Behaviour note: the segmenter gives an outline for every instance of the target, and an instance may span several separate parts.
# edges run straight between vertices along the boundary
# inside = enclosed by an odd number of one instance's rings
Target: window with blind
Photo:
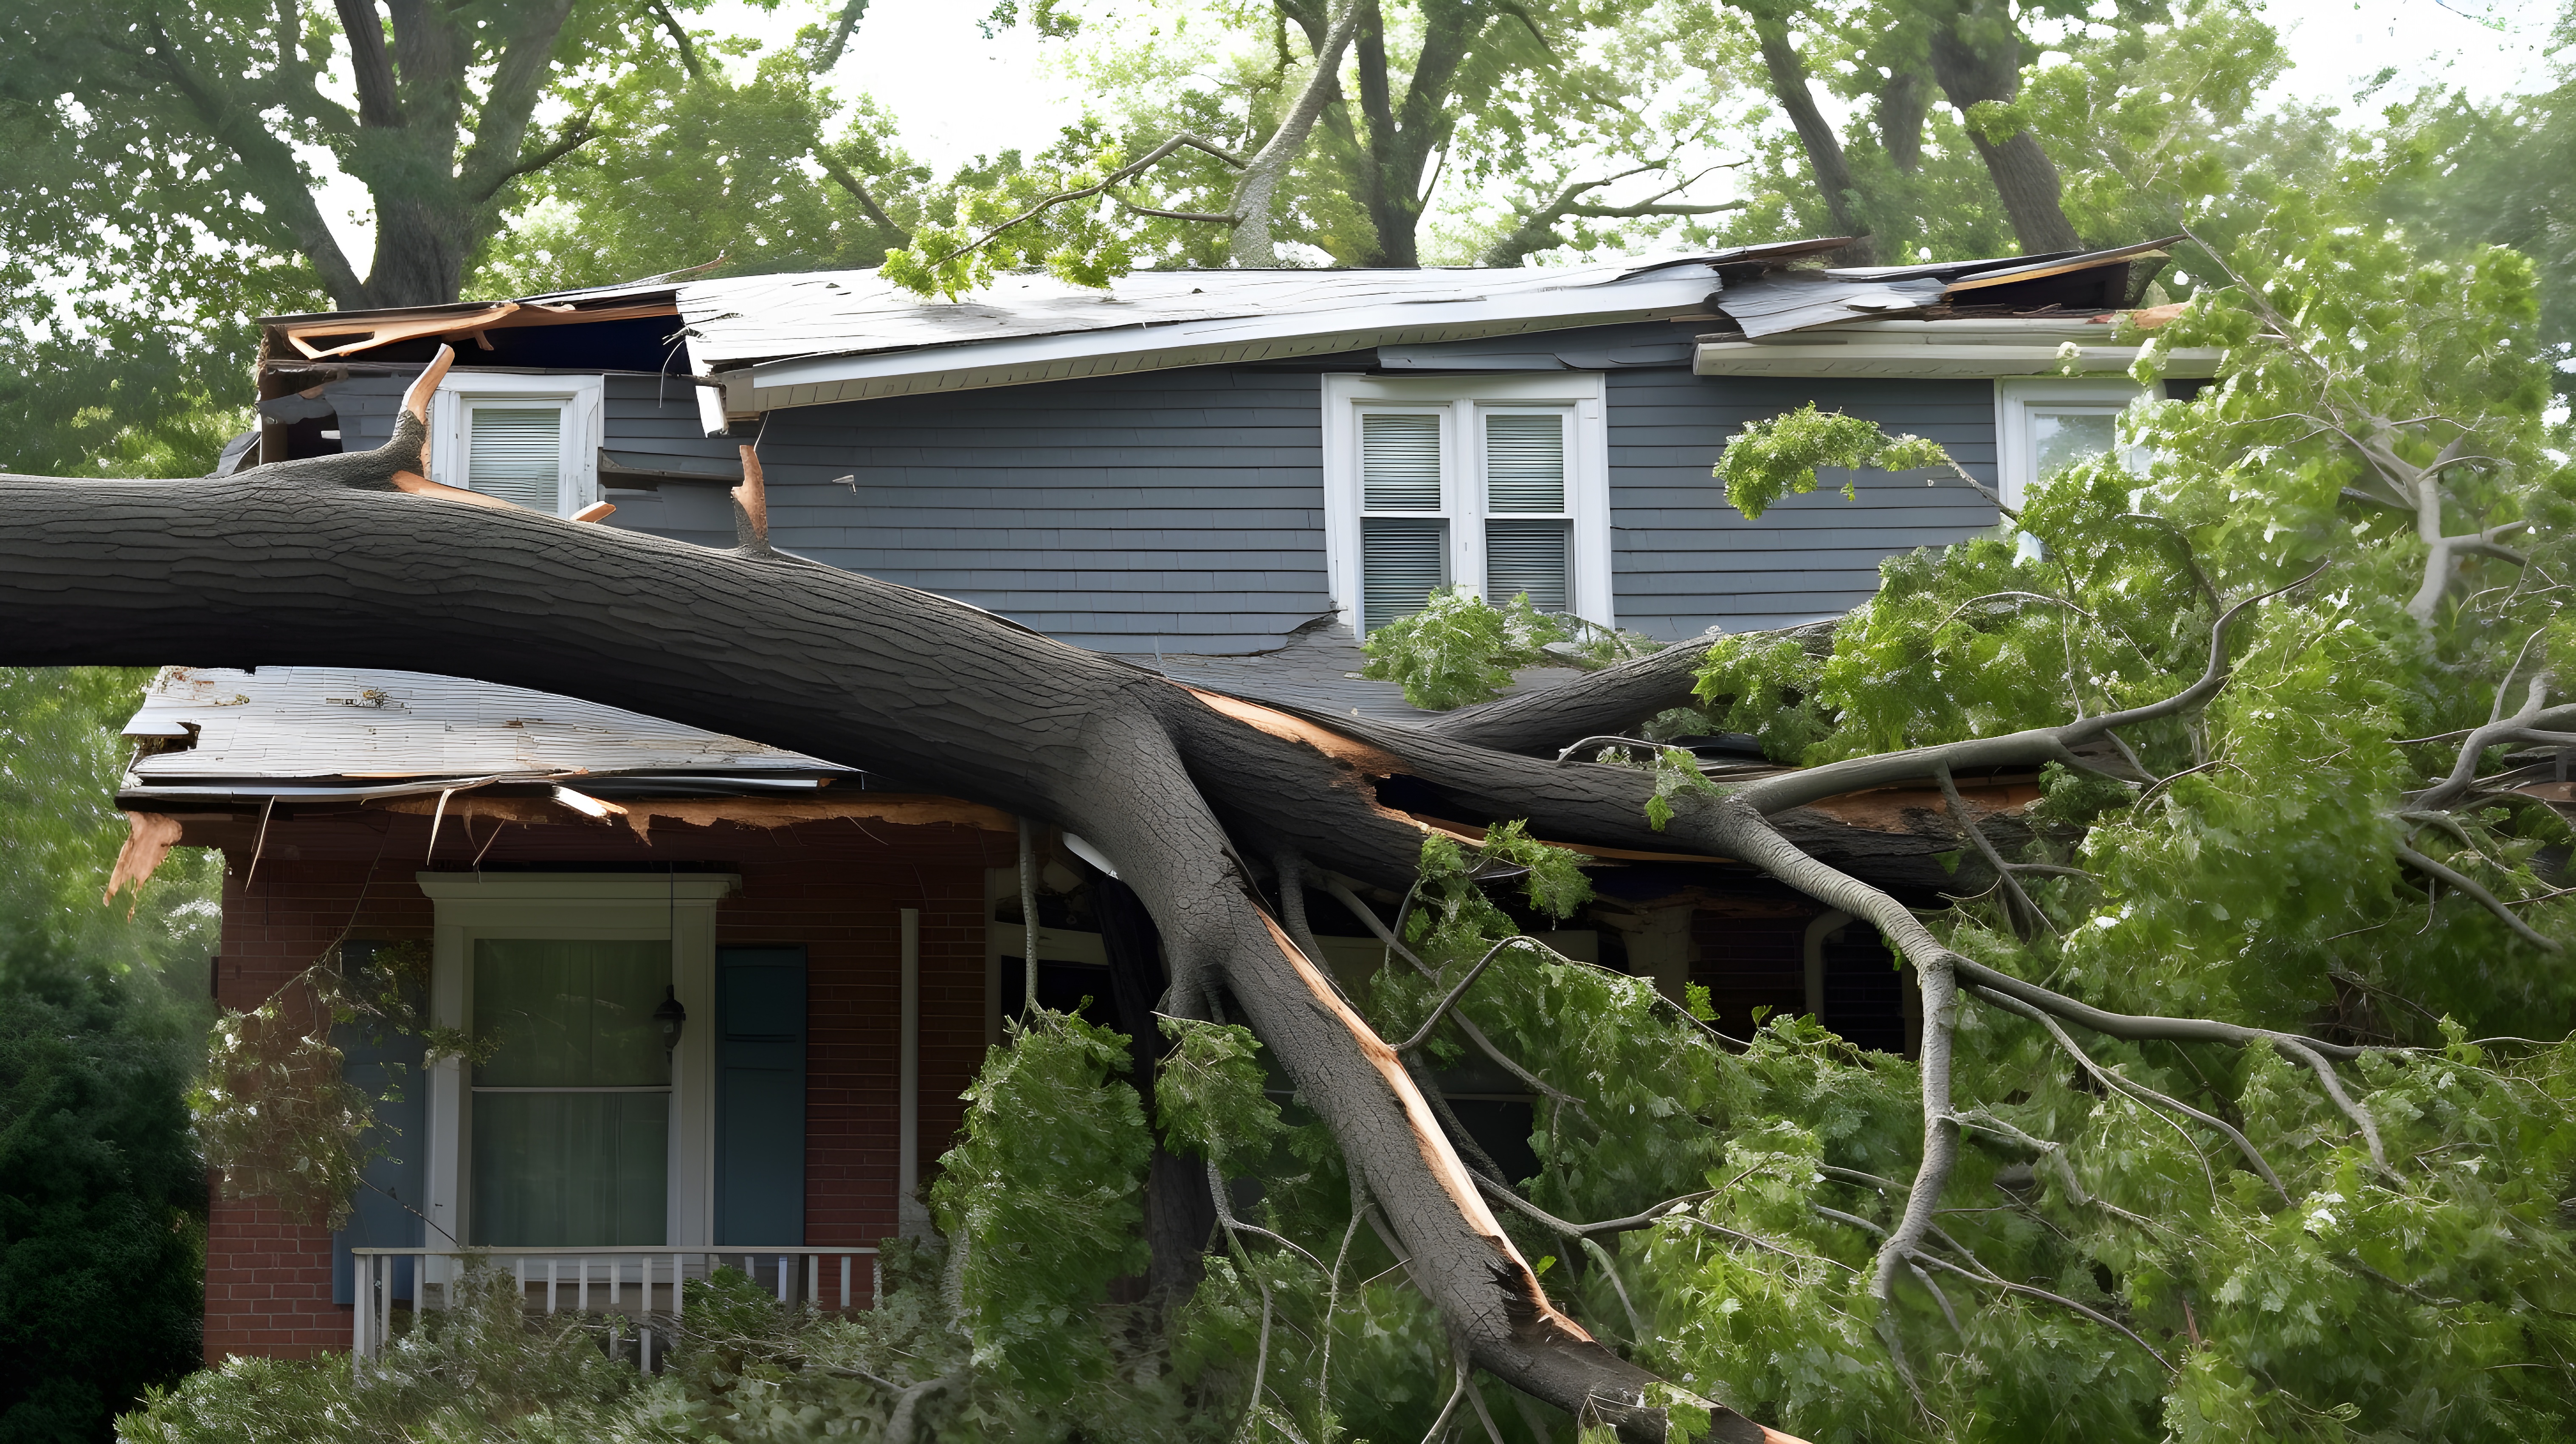
[[[502,401],[477,400],[466,403],[466,487],[530,509],[553,513],[561,510],[564,405],[557,400],[514,400]]]
[[[444,380],[431,401],[429,480],[469,490],[548,514],[571,515],[598,500],[598,450],[603,442],[604,378],[594,374],[489,372],[459,367]]]
[[[1575,611],[1570,408],[1454,403],[1438,407],[1362,407],[1357,416],[1360,629],[1370,632],[1423,608],[1433,589],[1462,584],[1498,604],[1521,594],[1543,613]]]

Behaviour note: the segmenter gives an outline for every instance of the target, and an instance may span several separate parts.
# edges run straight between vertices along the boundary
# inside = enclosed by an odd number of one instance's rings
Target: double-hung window
[[[431,417],[431,480],[480,492],[535,510],[568,516],[598,500],[597,454],[601,441],[602,378],[594,375],[539,375],[452,371],[433,399]]]
[[[1327,377],[1324,396],[1329,565],[1335,602],[1363,635],[1421,609],[1434,588],[1458,586],[1499,604],[1525,594],[1536,609],[1611,623],[1602,386],[1597,374],[1470,378]]]
[[[506,1246],[662,1245],[667,1236],[673,1062],[653,1013],[674,981],[668,941],[482,938],[473,941],[472,1011],[475,1036],[498,1045],[475,1069],[472,1086],[472,1216],[476,1243]]]
[[[2161,386],[2151,391],[2125,378],[2044,378],[2003,378],[1996,383],[1999,490],[2006,505],[2018,509],[2027,503],[2037,487],[2065,468],[2116,451],[2124,467],[2142,474],[2150,458],[2145,448],[2120,446],[2118,439],[2119,416],[2141,397],[2161,396]]]

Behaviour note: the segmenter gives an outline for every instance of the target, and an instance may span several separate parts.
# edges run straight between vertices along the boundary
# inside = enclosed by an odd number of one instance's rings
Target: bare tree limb
[[[2394,850],[2399,861],[2442,882],[2478,904],[2507,925],[2518,937],[2543,952],[2555,954],[2563,950],[2561,944],[2531,926],[2481,884],[2463,873],[2402,844]]]
[[[672,40],[686,73],[692,81],[703,79],[703,72],[695,46],[678,18],[663,0],[645,0],[648,10]]]
[[[897,223],[887,214],[870,189],[854,172],[823,149],[817,148],[812,154],[827,176],[855,198],[873,222],[898,238],[898,245],[909,246],[913,242],[912,232]]]
[[[2095,1061],[2065,1033],[2056,1020],[2037,1008],[1993,990],[1972,986],[1968,991],[1982,1001],[2040,1024],[2079,1065],[2098,1081],[2146,1103],[2170,1109],[2227,1136],[2250,1165],[2286,1203],[2291,1201],[2284,1184],[2249,1138],[2230,1123],[2137,1082]]]
[[[818,74],[827,73],[837,65],[848,41],[867,11],[869,0],[845,0],[822,47],[816,55],[811,68]]]
[[[1315,69],[1276,131],[1250,159],[1238,163],[1241,171],[1231,202],[1233,234],[1229,253],[1239,267],[1275,267],[1280,264],[1270,226],[1278,186],[1301,151],[1329,99],[1338,93],[1340,61],[1357,27],[1363,0],[1341,0],[1340,10],[1315,51]]]

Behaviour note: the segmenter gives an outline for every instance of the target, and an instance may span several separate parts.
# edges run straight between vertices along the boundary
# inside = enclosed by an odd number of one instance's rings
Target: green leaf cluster
[[[1135,1090],[1121,1078],[1130,1065],[1126,1038],[1075,1017],[1039,1009],[1021,1026],[1010,1047],[993,1051],[967,1098],[964,1136],[945,1158],[930,1200],[946,1236],[967,1241],[957,1266],[961,1316],[973,1333],[977,1368],[1004,1373],[1041,1398],[1059,1398],[1106,1370],[1106,1355],[1083,1348],[1076,1317],[1105,1300],[1110,1280],[1141,1272],[1147,1257],[1136,1229],[1143,1219],[1141,1189],[1152,1141]]]
[[[1367,658],[1362,677],[1400,682],[1409,706],[1439,712],[1495,699],[1512,684],[1515,669],[1561,660],[1544,649],[1571,638],[1565,620],[1535,611],[1524,592],[1497,608],[1465,587],[1434,588],[1423,609],[1372,631],[1364,642]]]

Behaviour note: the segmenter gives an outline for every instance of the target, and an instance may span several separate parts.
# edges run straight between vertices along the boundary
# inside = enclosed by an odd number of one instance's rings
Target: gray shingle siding
[[[1992,384],[1984,381],[1698,377],[1678,368],[1610,372],[1607,379],[1614,594],[1620,625],[1660,637],[1680,639],[1716,625],[1734,631],[1787,625],[1848,610],[1876,591],[1878,560],[1892,553],[1963,540],[1996,526],[1994,507],[1954,479],[1927,488],[1918,475],[1858,474],[1858,501],[1841,496],[1844,473],[1823,473],[1816,493],[1784,500],[1750,523],[1731,508],[1709,469],[1742,424],[1793,409],[1807,400],[1941,442],[1982,482],[1994,484],[1995,447]]]
[[[1314,375],[1205,368],[772,412],[760,440],[775,542],[810,558],[968,600],[1075,644],[1115,652],[1241,653],[1279,646],[1297,626],[1327,611],[1320,467],[1320,383]]]
[[[1298,626],[1327,611],[1317,376],[1273,371],[1199,368],[772,412],[761,438],[775,543],[820,561],[968,600],[1075,644],[1123,654],[1238,654],[1279,647]],[[1941,441],[1982,481],[1994,482],[1993,390],[1987,381],[1697,377],[1676,366],[1607,372],[1615,608],[1622,626],[1663,638],[1783,625],[1841,612],[1869,597],[1886,554],[1967,539],[1996,525],[1993,506],[1955,482],[1863,475],[1857,503],[1841,497],[1839,474],[1749,523],[1728,506],[1708,468],[1742,424],[1812,401]],[[649,375],[605,378],[604,446],[621,452],[730,460],[741,438],[703,436],[692,387]],[[667,481],[656,490],[618,491],[612,524],[721,548],[734,540],[723,486]],[[331,388],[348,449],[384,441],[408,377],[355,378]],[[1605,328],[1550,338],[1569,351],[1616,351],[1673,329]]]

